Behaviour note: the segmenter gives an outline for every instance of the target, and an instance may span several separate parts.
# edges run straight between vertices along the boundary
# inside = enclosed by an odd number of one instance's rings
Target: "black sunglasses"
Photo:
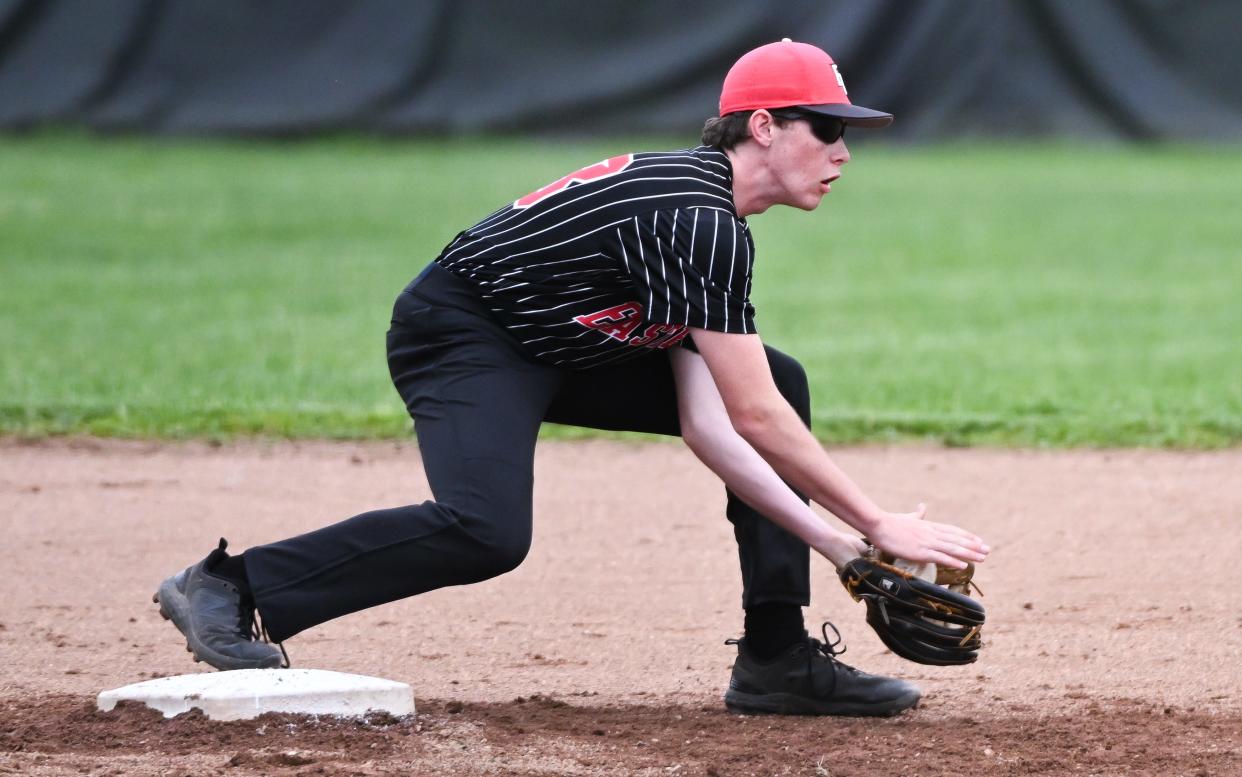
[[[826,144],[832,144],[844,136],[847,124],[844,119],[797,110],[770,110],[769,113],[776,118],[784,120],[805,120],[809,122],[813,133],[817,139]]]

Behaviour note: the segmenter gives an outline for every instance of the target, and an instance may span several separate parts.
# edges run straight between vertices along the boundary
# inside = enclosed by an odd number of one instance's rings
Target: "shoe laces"
[[[815,657],[822,657],[833,671],[832,685],[828,694],[835,692],[836,680],[836,673],[840,668],[850,672],[857,672],[853,667],[839,660],[838,656],[846,652],[847,648],[843,644],[843,638],[835,625],[827,620],[821,626],[822,641],[807,635],[807,680],[813,687]],[[827,632],[830,627],[837,639],[829,639]]]
[[[261,641],[268,644],[275,644],[279,649],[282,655],[282,663],[280,668],[291,668],[291,662],[288,654],[284,647],[282,642],[273,643],[254,603],[250,597],[246,596],[241,605],[240,624],[239,633],[248,637],[254,641]]]
[[[239,615],[238,634],[251,640],[272,644],[269,634],[262,622],[252,595],[247,591],[239,590],[235,582],[229,582],[229,586],[239,597],[238,607]],[[217,549],[213,550],[204,563],[208,572],[227,556],[228,541],[221,536]],[[281,668],[290,668],[291,664],[288,654],[282,643],[275,643],[282,654]]]
[[[843,646],[843,639],[835,625],[826,620],[821,626],[822,641],[808,637],[808,641],[811,645],[811,652],[821,654],[837,663],[836,657],[846,652],[847,648]],[[827,631],[830,627],[834,633],[836,640],[829,639]],[[841,646],[838,651],[837,646]]]
[[[843,644],[843,638],[835,625],[826,620],[821,626],[822,641],[807,634],[804,645],[807,662],[807,673],[808,683],[813,684],[815,658],[822,657],[833,670],[833,679],[831,692],[835,690],[837,669],[842,669],[851,673],[858,672],[855,668],[839,660],[838,656],[842,655],[847,649]],[[741,644],[741,640],[735,639],[727,639],[724,644],[736,646]],[[827,634],[829,627],[833,631],[836,640],[830,639]]]
[[[848,650],[843,644],[843,638],[833,623],[825,621],[821,627],[821,632],[824,638],[822,644],[819,640],[813,639],[808,640],[814,645],[814,650],[825,656],[836,667],[842,668],[851,672],[858,672],[854,667],[836,658]],[[830,641],[827,636],[827,628],[832,629],[836,637],[836,641]],[[838,651],[837,646],[841,646]]]

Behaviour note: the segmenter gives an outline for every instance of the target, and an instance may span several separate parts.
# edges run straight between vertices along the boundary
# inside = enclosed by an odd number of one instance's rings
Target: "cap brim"
[[[859,106],[844,103],[838,104],[804,105],[796,106],[801,110],[844,119],[848,125],[866,128],[880,128],[888,126],[894,121],[891,114]]]

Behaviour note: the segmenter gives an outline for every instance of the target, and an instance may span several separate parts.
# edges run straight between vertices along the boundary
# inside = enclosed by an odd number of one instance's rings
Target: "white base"
[[[161,711],[166,719],[198,707],[213,720],[232,720],[253,718],[266,712],[280,712],[343,716],[360,716],[372,710],[386,712],[398,717],[415,714],[413,692],[410,685],[380,678],[313,669],[248,669],[183,675],[156,679],[102,692],[98,695],[97,704],[102,711],[112,710],[120,700],[135,700]]]

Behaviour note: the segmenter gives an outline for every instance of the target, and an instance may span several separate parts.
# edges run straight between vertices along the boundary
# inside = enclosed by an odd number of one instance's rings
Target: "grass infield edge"
[[[867,444],[934,443],[952,447],[1115,448],[1130,447],[1194,450],[1210,450],[1242,446],[1242,418],[1111,418],[1107,422],[1061,414],[1005,417],[997,415],[818,412],[812,425],[817,438],[826,445]],[[0,405],[0,435],[25,439],[84,435],[109,438],[173,440],[203,439],[221,441],[250,438],[305,440],[412,440],[412,423],[403,415],[382,411],[367,412],[317,408],[293,410],[209,408],[191,410],[154,407],[89,407]],[[659,435],[606,431],[547,424],[540,435],[546,439],[594,439],[661,440]]]

